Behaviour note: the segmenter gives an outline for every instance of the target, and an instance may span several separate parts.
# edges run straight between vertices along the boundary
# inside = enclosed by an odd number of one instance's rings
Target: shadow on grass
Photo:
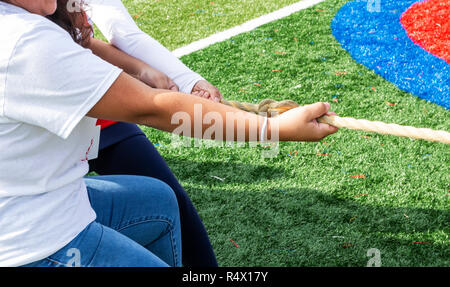
[[[248,184],[262,181],[275,180],[281,177],[284,177],[286,172],[284,168],[277,166],[276,167],[263,164],[254,164],[238,163],[231,161],[226,162],[222,161],[197,161],[167,157],[165,159],[171,169],[180,181],[187,181],[187,180],[201,184],[210,184],[218,182],[218,180],[223,179],[228,183],[232,182],[235,183]]]
[[[409,207],[395,207],[371,203],[358,198],[339,198],[339,190],[330,195],[315,189],[295,188],[273,189],[237,192],[236,187],[232,190],[210,190],[187,187],[210,235],[221,266],[354,266],[365,267],[370,258],[367,254],[369,249],[374,248],[380,250],[382,266],[450,266],[450,243],[449,239],[450,229],[450,211]],[[239,244],[239,248],[234,248],[230,238]]]

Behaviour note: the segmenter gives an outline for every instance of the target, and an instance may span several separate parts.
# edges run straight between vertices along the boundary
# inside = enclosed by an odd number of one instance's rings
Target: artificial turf
[[[449,145],[383,135],[344,130],[317,143],[280,143],[278,156],[274,158],[261,158],[262,147],[172,147],[170,134],[143,127],[147,135],[159,150],[192,199],[203,220],[221,266],[366,266],[371,257],[366,254],[370,248],[377,248],[380,252],[382,266],[450,266],[450,206]],[[449,112],[443,107],[427,102],[401,90],[362,65],[356,63],[331,35],[330,22],[345,0],[329,0],[320,4],[208,48],[183,57],[184,62],[219,88],[225,98],[258,103],[263,98],[291,99],[303,104],[327,100],[339,115],[450,131]],[[186,21],[168,33],[197,33]],[[164,32],[161,28],[154,36],[172,49],[182,43],[155,35]],[[142,1],[127,1],[138,11],[144,11]],[[236,1],[213,1],[234,5]],[[156,18],[164,20],[164,14],[156,14]],[[160,1],[167,4],[175,1]],[[219,22],[210,25],[219,26]]]
[[[140,28],[157,39],[167,47],[172,50],[226,29],[234,27],[247,21],[294,3],[299,0],[241,0],[237,1],[223,0],[185,0],[181,1],[175,0],[123,0],[123,2]]]

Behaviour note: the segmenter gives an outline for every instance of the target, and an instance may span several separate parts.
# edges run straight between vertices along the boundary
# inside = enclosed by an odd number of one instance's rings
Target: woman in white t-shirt
[[[0,40],[0,140],[0,186],[0,266],[181,266],[178,207],[171,189],[161,182],[151,178],[135,176],[115,176],[83,178],[88,170],[88,160],[96,156],[99,131],[95,124],[98,118],[147,125],[161,130],[199,137],[214,133],[214,138],[253,141],[276,137],[283,141],[317,141],[338,130],[334,127],[316,122],[317,118],[329,112],[329,103],[318,103],[293,109],[275,118],[268,118],[248,113],[198,97],[171,91],[154,89],[130,76],[133,67],[125,65],[123,70],[102,60],[83,47],[89,46],[99,57],[106,58],[115,53],[107,46],[95,41],[91,43],[79,13],[71,12],[53,0],[1,0],[0,5]],[[52,22],[44,17],[53,14]]]
[[[40,15],[52,14],[57,1],[34,0],[30,1],[11,1],[14,5],[0,2],[0,39],[0,129],[0,163],[0,266],[103,266],[181,266],[181,241],[178,205],[172,190],[164,183],[151,178],[133,176],[120,176],[82,179],[88,170],[88,160],[95,158],[98,145],[99,129],[94,118],[85,116],[121,75],[122,70],[96,57],[88,50],[75,43],[67,31],[80,43],[86,45],[89,40],[89,28],[76,24],[81,14],[65,14],[65,10],[60,8],[50,19],[63,26],[66,31]]]

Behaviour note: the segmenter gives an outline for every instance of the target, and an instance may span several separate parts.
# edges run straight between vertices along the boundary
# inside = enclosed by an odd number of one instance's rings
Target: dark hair
[[[93,33],[93,29],[89,22],[84,8],[87,7],[86,6],[83,0],[78,0],[74,4],[72,0],[70,4],[68,0],[57,0],[57,9],[54,14],[47,16],[47,18],[61,27],[68,32],[75,42],[79,44],[86,48]],[[0,0],[0,1],[4,2],[9,3],[9,0]],[[70,6],[72,5],[78,5],[76,6]]]
[[[54,22],[68,32],[75,42],[79,44],[84,47],[88,45],[90,38],[93,33],[93,29],[88,20],[85,10],[85,5],[83,0],[79,0],[79,6],[75,7],[75,6],[70,7],[71,3],[67,4],[69,0],[57,0],[57,9],[54,14],[47,16],[47,18]]]

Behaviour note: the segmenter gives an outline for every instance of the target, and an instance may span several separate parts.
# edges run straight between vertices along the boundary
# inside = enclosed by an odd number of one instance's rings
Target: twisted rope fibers
[[[318,119],[319,122],[328,124],[336,127],[375,133],[405,137],[443,143],[450,144],[450,133],[440,130],[434,130],[426,128],[418,128],[410,126],[404,126],[396,124],[390,124],[377,121],[370,121],[362,119],[356,119],[348,117],[330,116],[323,116]],[[270,99],[265,99],[258,104],[246,103],[234,101],[222,100],[222,104],[228,105],[244,111],[258,114],[261,113],[267,113],[268,117],[282,113],[300,106],[296,102],[289,100],[277,101]]]

